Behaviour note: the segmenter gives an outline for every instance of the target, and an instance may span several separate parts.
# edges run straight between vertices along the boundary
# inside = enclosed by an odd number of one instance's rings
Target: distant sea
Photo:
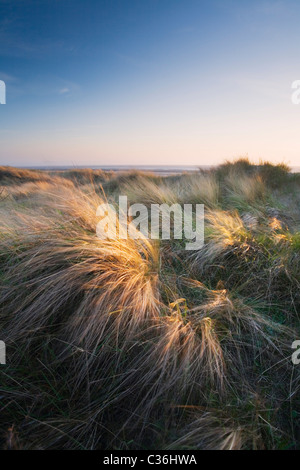
[[[213,167],[208,165],[196,166],[184,166],[180,165],[176,166],[168,166],[146,165],[81,165],[77,166],[73,166],[37,166],[25,167],[28,169],[32,169],[52,171],[60,171],[76,169],[99,169],[105,171],[114,171],[118,172],[123,171],[132,171],[136,170],[146,172],[150,172],[155,173],[159,175],[165,176],[173,174],[181,174],[187,172],[196,172],[200,169],[207,170]]]
[[[201,170],[208,170],[214,167],[213,165],[203,165],[195,166],[189,165],[185,166],[181,165],[173,166],[143,165],[86,165],[74,166],[38,166],[22,167],[29,169],[34,169],[52,171],[60,171],[76,169],[84,169],[88,168],[93,169],[99,169],[105,171],[131,171],[135,170],[155,173],[159,175],[164,176],[175,174],[181,174],[187,172],[195,172]],[[296,166],[291,168],[292,173],[300,172],[300,166]]]

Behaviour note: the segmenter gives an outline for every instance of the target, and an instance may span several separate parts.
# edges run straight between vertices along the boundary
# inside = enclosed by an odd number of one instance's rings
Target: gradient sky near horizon
[[[209,165],[247,154],[255,161],[261,158],[276,162],[283,161],[293,166],[300,165],[300,107],[291,103],[291,83],[300,79],[299,47],[300,41],[300,0],[15,0],[0,0],[0,79],[5,81],[7,89],[7,105],[0,105],[0,164],[18,166],[71,165]]]

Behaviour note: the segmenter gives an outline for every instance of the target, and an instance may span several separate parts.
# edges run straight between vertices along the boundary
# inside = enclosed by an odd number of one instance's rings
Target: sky
[[[23,0],[0,0],[0,79],[6,83],[6,105],[0,105],[0,164],[18,166],[91,165],[209,165],[247,155],[254,161],[261,159],[287,163],[293,166],[300,165],[300,105],[292,104],[292,83],[300,78],[299,46],[300,42],[300,0]]]

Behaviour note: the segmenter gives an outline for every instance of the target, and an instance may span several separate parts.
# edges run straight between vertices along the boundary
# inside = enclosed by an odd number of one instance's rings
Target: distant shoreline
[[[212,165],[192,166],[189,165],[185,166],[171,166],[143,165],[91,165],[89,166],[85,165],[81,165],[75,166],[69,165],[71,166],[36,166],[20,167],[25,169],[47,171],[59,171],[82,170],[86,169],[118,172],[139,171],[149,173],[153,173],[159,176],[163,176],[178,175],[185,173],[190,173],[197,172],[200,170],[208,170],[214,167]]]
[[[219,165],[176,165],[172,166],[162,165],[161,166],[157,165],[68,165],[64,166],[56,165],[53,166],[47,165],[43,166],[21,166],[18,168],[34,170],[53,171],[66,171],[74,169],[75,170],[90,169],[94,170],[113,171],[117,172],[126,171],[135,171],[150,172],[158,174],[163,176],[165,175],[180,174],[188,172],[196,172],[200,170],[208,170],[218,166]],[[295,167],[291,167],[291,173],[300,173],[300,165]]]

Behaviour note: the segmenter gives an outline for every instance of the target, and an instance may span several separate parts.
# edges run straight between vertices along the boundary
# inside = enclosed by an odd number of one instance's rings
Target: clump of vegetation
[[[243,159],[209,171],[166,178],[134,172],[118,174],[94,174],[83,170],[54,174],[13,169],[1,169],[5,192],[0,209],[0,260],[1,282],[0,311],[0,338],[7,343],[8,363],[0,368],[1,379],[0,390],[1,398],[0,446],[6,449],[261,449],[300,448],[299,401],[300,370],[291,363],[292,341],[299,339],[300,279],[300,251],[299,206],[290,203],[299,193],[300,185],[285,167],[261,163],[256,166]],[[116,203],[117,192],[128,195],[128,201],[147,204],[205,203],[205,243],[203,249],[190,253],[177,240],[153,241],[144,238],[100,238],[96,236],[97,206],[106,201]],[[127,229],[119,223],[119,230]]]

